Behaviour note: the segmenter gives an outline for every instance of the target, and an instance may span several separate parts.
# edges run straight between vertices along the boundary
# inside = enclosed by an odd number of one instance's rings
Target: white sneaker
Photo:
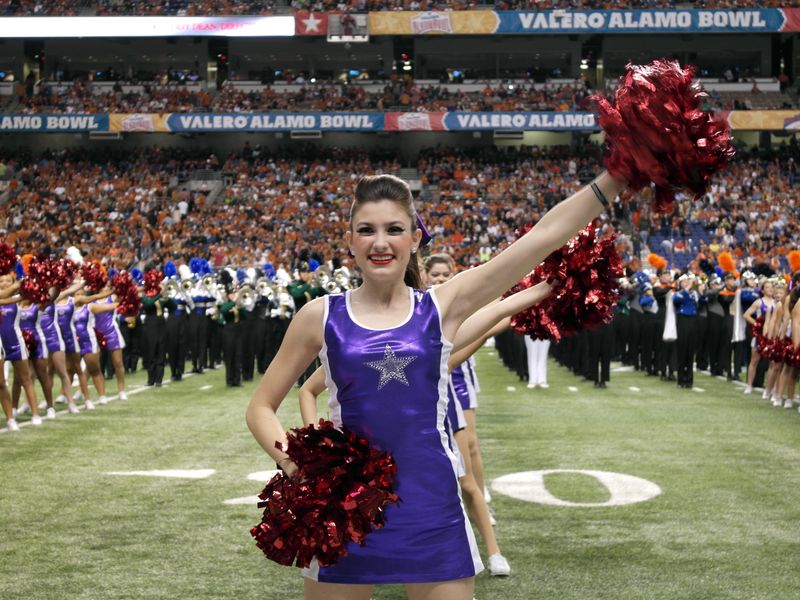
[[[752,394],[753,389],[752,386],[748,385],[744,388],[744,394],[748,394],[746,395]]]
[[[55,419],[56,417],[56,412],[53,406],[46,409],[46,418],[51,419]]]
[[[488,556],[488,568],[490,575],[497,577],[508,576],[511,574],[511,568],[507,561],[500,553]]]
[[[15,419],[11,418],[13,419],[8,420],[7,423],[7,427],[9,431],[19,431],[20,429],[18,424]]]
[[[550,387],[549,384],[545,383],[541,383],[538,385],[542,388],[546,389]]]
[[[38,409],[41,411],[46,409],[47,405],[45,400],[41,400],[38,405]]]
[[[66,403],[67,400],[65,395],[61,394],[56,397],[55,402],[61,404]]]
[[[30,424],[34,426],[39,426],[43,424],[42,418],[38,415],[36,415],[31,418]]]
[[[22,415],[31,412],[31,407],[27,403],[22,406],[22,407],[18,409],[17,414]]]
[[[74,401],[78,402],[84,399],[82,392],[78,391],[73,396]]]
[[[125,391],[121,391],[120,393],[119,391],[119,400],[128,400],[128,396],[126,392]]]
[[[782,406],[782,402],[781,398],[774,396],[772,396],[771,401],[773,407],[780,407]]]
[[[85,400],[84,404],[84,408],[87,410],[93,410],[96,408],[95,407],[94,403],[90,400]]]
[[[783,408],[787,409],[791,409],[795,407],[793,400],[791,399],[786,399],[786,400],[783,405]]]
[[[104,405],[108,403],[109,401],[106,395],[103,396],[99,397],[98,402],[100,404]]]
[[[766,388],[762,394],[762,400],[768,400],[770,396],[770,392]]]
[[[538,386],[534,383],[528,383],[527,386],[528,389],[532,389]]]
[[[79,409],[75,403],[74,402],[68,404],[68,413],[71,414],[75,414],[79,413]]]
[[[487,504],[491,503],[492,499],[492,497],[489,490],[487,486],[484,485],[484,499]]]

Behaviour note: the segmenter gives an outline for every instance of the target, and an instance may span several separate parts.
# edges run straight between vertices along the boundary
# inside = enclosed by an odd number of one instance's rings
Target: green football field
[[[518,499],[493,490],[499,542],[512,567],[513,576],[500,580],[481,573],[476,580],[476,599],[800,599],[800,414],[771,407],[757,395],[745,396],[739,387],[699,373],[694,383],[703,390],[683,390],[633,372],[614,372],[608,389],[597,390],[551,362],[548,390],[529,390],[500,364],[492,348],[482,348],[478,359],[481,387],[478,424],[488,481],[508,475]],[[222,369],[157,389],[141,389],[126,402],[115,401],[92,412],[59,416],[41,427],[1,434],[0,599],[301,599],[302,587],[299,571],[267,562],[250,538],[249,528],[259,520],[259,510],[248,501],[263,485],[247,476],[275,468],[245,428],[244,411],[253,387],[225,389]],[[299,425],[296,397],[290,396],[279,413],[285,426]],[[204,477],[194,479],[130,473],[182,469]],[[405,598],[401,586],[377,588],[374,600]],[[623,474],[607,486],[587,471]],[[133,391],[141,388],[143,373],[129,379]],[[510,474],[553,470],[537,477]]]

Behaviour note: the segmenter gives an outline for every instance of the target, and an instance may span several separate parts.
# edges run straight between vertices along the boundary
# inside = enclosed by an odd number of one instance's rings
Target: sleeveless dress
[[[463,410],[473,409],[477,409],[477,395],[473,384],[473,380],[470,372],[469,361],[466,361],[452,370],[450,374],[450,385],[452,393],[459,402]]]
[[[75,310],[74,300],[71,296],[65,304],[57,305],[55,307],[57,318],[57,324],[62,338],[64,342],[64,350],[68,353],[75,353],[79,352],[79,346],[73,318]]]
[[[392,454],[397,464],[395,490],[402,502],[387,507],[385,526],[368,534],[365,547],[348,544],[348,555],[332,566],[320,567],[314,560],[302,575],[321,582],[360,584],[396,584],[444,581],[474,576],[483,569],[472,530],[461,503],[457,479],[457,461],[449,446],[445,423],[447,408],[448,358],[453,345],[444,338],[435,291],[421,292],[408,288],[411,306],[406,320],[396,327],[378,330],[365,327],[357,322],[350,308],[350,292],[327,296],[324,314],[324,345],[319,355],[325,370],[331,420],[338,426],[344,425],[369,440],[372,445]]]
[[[19,323],[21,330],[33,332],[34,338],[36,343],[36,347],[33,354],[29,358],[36,359],[48,358],[48,349],[45,342],[45,337],[41,326],[40,315],[40,311],[37,305],[33,305],[20,309],[21,314]]]
[[[20,311],[16,303],[0,306],[0,315],[2,315],[0,322],[0,335],[5,355],[5,360],[13,361],[28,360],[28,353],[20,327]]]
[[[59,327],[55,319],[56,310],[54,304],[49,304],[40,313],[40,317],[41,329],[44,335],[45,345],[49,353],[62,352],[65,350],[65,344]]]
[[[116,311],[109,311],[107,312],[99,313],[95,315],[95,329],[106,339],[106,348],[109,352],[125,348],[125,342],[118,324],[116,317]],[[104,303],[110,303],[113,302],[110,296]]]
[[[95,316],[90,312],[88,304],[74,311],[73,321],[78,341],[78,352],[82,355],[90,354],[99,352],[99,345],[97,341],[95,330]]]

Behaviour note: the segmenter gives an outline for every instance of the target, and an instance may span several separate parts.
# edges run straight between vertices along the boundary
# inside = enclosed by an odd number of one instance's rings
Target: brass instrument
[[[255,305],[256,299],[255,291],[248,285],[241,288],[236,297],[236,304],[238,308],[251,311]]]
[[[164,282],[164,295],[168,298],[173,299],[179,295],[181,288],[180,284],[174,279],[170,278]]]
[[[180,287],[184,292],[189,293],[193,290],[194,286],[194,281],[191,279],[183,279],[180,284]]]
[[[323,289],[329,294],[337,293],[341,291],[340,287],[336,280],[331,279],[324,284]]]
[[[216,276],[212,274],[207,274],[203,276],[201,281],[203,286],[210,290],[211,290],[216,281]]]
[[[327,272],[320,268],[314,273],[314,286],[321,288],[326,288],[326,286],[331,279]]]
[[[268,301],[272,301],[274,299],[276,292],[274,286],[270,280],[265,277],[261,277],[256,281],[255,288],[257,293]]]
[[[348,276],[343,269],[338,269],[333,272],[333,277],[339,288],[346,290],[351,289],[350,280]]]

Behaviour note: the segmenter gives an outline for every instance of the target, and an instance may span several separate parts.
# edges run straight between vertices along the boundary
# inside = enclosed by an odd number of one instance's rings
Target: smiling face
[[[403,280],[412,252],[412,248],[417,249],[422,232],[413,229],[411,219],[402,205],[391,200],[380,200],[376,202],[368,202],[361,204],[353,214],[351,230],[346,233],[346,241],[365,279],[373,278],[382,282],[397,280]]]
[[[8,274],[0,276],[0,290],[5,289],[12,285],[13,281],[13,279],[12,275]]]

